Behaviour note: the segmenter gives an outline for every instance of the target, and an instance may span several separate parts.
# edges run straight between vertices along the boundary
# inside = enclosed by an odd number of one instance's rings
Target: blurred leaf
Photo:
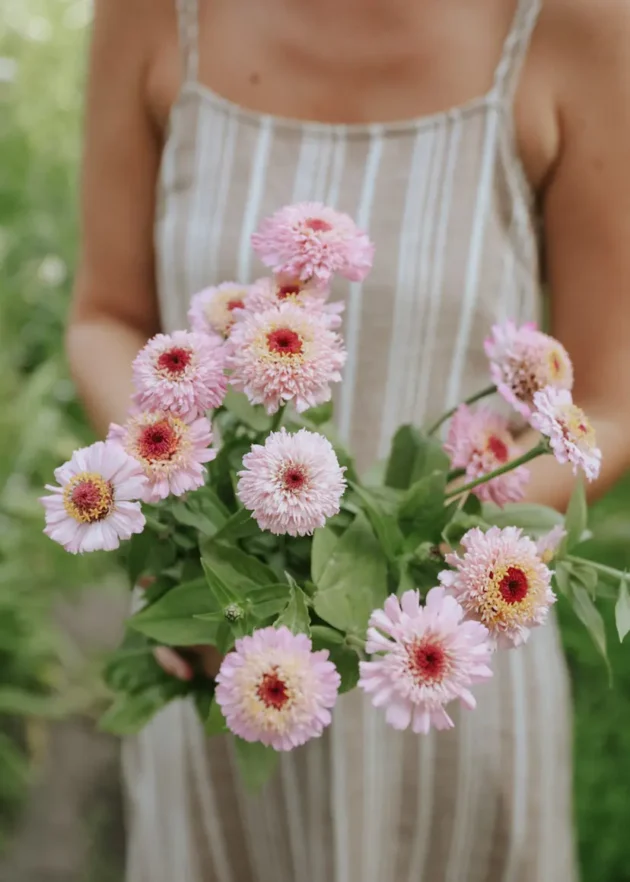
[[[226,722],[220,707],[214,698],[211,703],[209,712],[205,721],[204,727],[206,735],[211,736],[225,733],[229,731],[227,727]]]
[[[605,629],[602,617],[593,602],[586,588],[580,583],[572,581],[570,599],[575,613],[589,633],[595,646],[605,661],[610,676],[610,668],[608,658]]]
[[[411,485],[402,498],[398,512],[398,518],[401,529],[405,536],[405,545],[410,551],[423,541],[439,542],[442,532],[453,510],[444,504],[444,498],[446,483],[446,476],[444,472],[436,471]]]
[[[237,764],[242,779],[247,789],[252,792],[257,792],[266,784],[273,774],[277,766],[279,758],[278,752],[257,742],[247,742],[236,736],[234,740]]]
[[[251,512],[244,508],[241,508],[230,517],[216,533],[214,537],[217,541],[226,541],[233,542],[238,539],[248,537],[256,534],[260,532],[257,522],[253,518]]]
[[[372,493],[359,485],[352,484],[352,489],[360,498],[368,518],[385,554],[390,561],[395,562],[403,544],[404,538],[393,513],[387,511],[381,501]]]
[[[574,488],[567,510],[565,520],[565,529],[567,534],[562,544],[560,553],[562,554],[570,550],[581,541],[586,530],[588,514],[584,481],[580,477],[576,482]]]
[[[314,530],[311,554],[311,576],[314,582],[317,583],[328,564],[334,548],[337,544],[338,538],[334,531],[327,527],[324,527]]]
[[[615,621],[620,642],[622,642],[627,634],[630,630],[630,596],[628,590],[627,581],[624,576],[620,584],[618,597],[615,606]]]
[[[564,517],[555,510],[545,506],[529,503],[520,503],[510,504],[502,509],[492,503],[483,503],[483,519],[490,525],[495,525],[501,528],[512,526],[521,528],[527,536],[538,538],[549,532],[553,527],[564,523]]]
[[[216,542],[216,538],[206,542],[201,547],[202,561],[234,592],[237,597],[243,597],[247,591],[253,588],[260,588],[278,581],[273,570],[257,558],[242,551],[237,547]]]
[[[404,425],[399,428],[393,437],[390,455],[386,465],[384,481],[387,486],[400,489],[407,489],[411,483],[414,469],[421,445],[420,434],[414,426]]]
[[[268,585],[252,591],[250,597],[254,617],[260,620],[264,620],[277,615],[287,606],[287,601],[290,595],[290,586],[286,583],[277,583],[279,584]]]
[[[242,393],[237,392],[229,386],[222,405],[243,423],[257,432],[267,432],[271,429],[272,417],[267,414],[261,405],[251,405],[246,396]]]
[[[210,487],[203,487],[188,496],[186,500],[175,500],[170,503],[170,510],[178,523],[198,529],[203,535],[212,536],[226,524],[229,514],[225,506]]]

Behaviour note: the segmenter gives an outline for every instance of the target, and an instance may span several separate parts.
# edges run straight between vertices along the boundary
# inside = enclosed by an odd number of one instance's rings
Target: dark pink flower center
[[[423,639],[413,643],[408,647],[409,661],[409,668],[418,684],[435,683],[442,679],[446,671],[448,664],[447,655],[442,645],[433,639]]]
[[[165,461],[170,459],[177,451],[179,444],[179,439],[177,433],[169,421],[165,419],[145,427],[141,431],[137,443],[139,455],[144,459],[151,461]]]
[[[297,295],[302,291],[300,284],[288,284],[286,285],[282,285],[277,288],[276,295],[278,299],[283,300],[289,297]]]
[[[235,299],[231,300],[227,303],[227,308],[230,312],[236,309],[244,309],[244,304],[243,300],[239,299]]]
[[[302,489],[306,483],[307,477],[305,469],[299,466],[289,466],[284,472],[282,476],[282,482],[284,489],[292,492],[296,492]]]
[[[278,710],[282,709],[289,699],[289,694],[286,684],[278,674],[277,670],[273,670],[264,674],[258,686],[257,691],[258,698],[267,706]]]
[[[81,523],[92,523],[102,520],[108,516],[114,505],[114,489],[112,483],[103,479],[100,475],[89,473],[83,473],[74,477],[67,487],[64,493],[64,504],[67,512],[76,520]]]
[[[488,448],[498,462],[503,463],[507,462],[509,454],[508,448],[504,441],[493,435],[489,437],[487,444]]]
[[[174,347],[160,354],[157,362],[158,368],[177,377],[183,373],[191,361],[192,355],[191,350],[181,347]]]
[[[292,330],[287,328],[281,328],[268,333],[267,339],[269,350],[283,354],[291,355],[300,354],[303,348],[303,341],[299,334]]]
[[[529,586],[526,574],[519,567],[509,567],[506,573],[499,584],[499,592],[507,604],[515,604],[521,602],[527,595]]]
[[[314,232],[327,232],[332,230],[332,225],[326,221],[321,218],[308,218],[305,222],[306,228],[311,230]]]

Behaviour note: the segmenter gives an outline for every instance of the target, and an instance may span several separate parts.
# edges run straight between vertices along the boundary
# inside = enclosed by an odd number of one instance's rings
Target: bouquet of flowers
[[[152,338],[132,365],[135,389],[126,424],[112,425],[107,440],[79,450],[55,474],[57,483],[43,499],[48,535],[72,553],[115,549],[127,539],[125,559],[131,585],[144,584],[122,646],[112,657],[104,675],[115,697],[101,724],[113,733],[134,733],[170,700],[191,696],[209,734],[231,732],[245,779],[260,785],[279,753],[302,745],[329,726],[338,694],[357,687],[365,691],[393,727],[421,733],[453,726],[448,704],[457,701],[474,710],[476,686],[492,676],[494,653],[519,650],[534,628],[544,625],[558,594],[569,600],[599,646],[606,649],[596,596],[616,598],[620,636],[630,629],[630,606],[623,573],[579,557],[579,545],[587,535],[584,487],[580,480],[565,518],[546,507],[521,503],[531,459],[551,454],[592,480],[598,474],[601,456],[586,414],[572,402],[572,365],[562,345],[530,324],[519,327],[509,320],[489,330],[486,347],[491,385],[423,431],[408,425],[399,428],[377,478],[360,478],[332,425],[331,384],[340,381],[346,353],[340,331],[342,306],[328,299],[334,274],[359,282],[370,272],[374,246],[350,218],[317,203],[285,207],[262,222],[251,243],[271,275],[247,286],[227,282],[193,297],[189,313],[191,329]],[[216,678],[205,677],[201,663],[185,681],[170,676],[156,663],[155,650],[163,644],[185,654],[199,645],[216,647],[223,660]],[[522,452],[506,418],[478,400],[499,394],[540,434],[539,444]]]

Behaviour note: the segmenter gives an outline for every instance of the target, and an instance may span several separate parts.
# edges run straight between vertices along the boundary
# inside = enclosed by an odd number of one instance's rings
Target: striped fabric
[[[383,455],[398,424],[424,421],[488,382],[482,342],[490,324],[500,317],[534,318],[540,301],[536,228],[531,196],[515,148],[511,106],[519,70],[539,11],[539,0],[521,0],[491,90],[465,106],[413,121],[382,125],[331,125],[282,119],[241,109],[197,82],[196,0],[181,0],[179,10],[187,78],[173,112],[159,180],[156,246],[160,299],[164,329],[184,328],[189,297],[203,287],[230,279],[248,282],[264,272],[250,248],[250,236],[262,216],[289,202],[317,199],[349,212],[370,234],[377,247],[374,271],[364,284],[339,285],[335,294],[347,302],[345,335],[350,358],[336,405],[340,430],[365,468]],[[571,760],[569,687],[555,625],[538,632],[526,649],[498,657],[494,680],[476,689],[480,706],[474,713],[455,713],[456,729],[424,738],[388,729],[357,692],[341,698],[331,730],[321,739],[283,758],[279,772],[261,796],[252,798],[240,788],[229,743],[220,738],[206,741],[190,704],[174,703],[124,748],[124,766],[130,801],[129,882],[573,882],[575,878],[570,797]]]

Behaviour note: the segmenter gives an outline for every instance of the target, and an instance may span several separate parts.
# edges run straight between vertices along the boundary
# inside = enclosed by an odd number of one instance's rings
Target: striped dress
[[[520,0],[491,89],[479,98],[449,111],[396,124],[332,125],[274,117],[242,109],[197,82],[197,0],[180,0],[178,12],[187,77],[172,113],[159,179],[155,234],[161,315],[165,331],[185,327],[188,301],[197,290],[224,280],[250,281],[265,273],[250,248],[250,237],[261,218],[286,203],[316,199],[350,213],[376,243],[374,270],[365,283],[339,284],[334,295],[346,300],[345,327],[348,361],[337,402],[339,430],[365,468],[382,456],[400,423],[421,423],[488,383],[482,342],[491,323],[504,317],[535,318],[540,299],[537,241],[533,201],[516,149],[512,107],[517,79],[539,11],[539,0]],[[477,687],[478,709],[454,714],[456,729],[424,736],[390,730],[358,691],[342,696],[326,735],[283,757],[277,775],[257,798],[246,794],[239,783],[229,742],[221,737],[206,740],[191,704],[173,703],[123,749],[129,802],[128,882],[573,882],[575,878],[571,809],[571,731],[568,680],[554,623],[537,632],[525,649],[497,656],[493,681]]]

